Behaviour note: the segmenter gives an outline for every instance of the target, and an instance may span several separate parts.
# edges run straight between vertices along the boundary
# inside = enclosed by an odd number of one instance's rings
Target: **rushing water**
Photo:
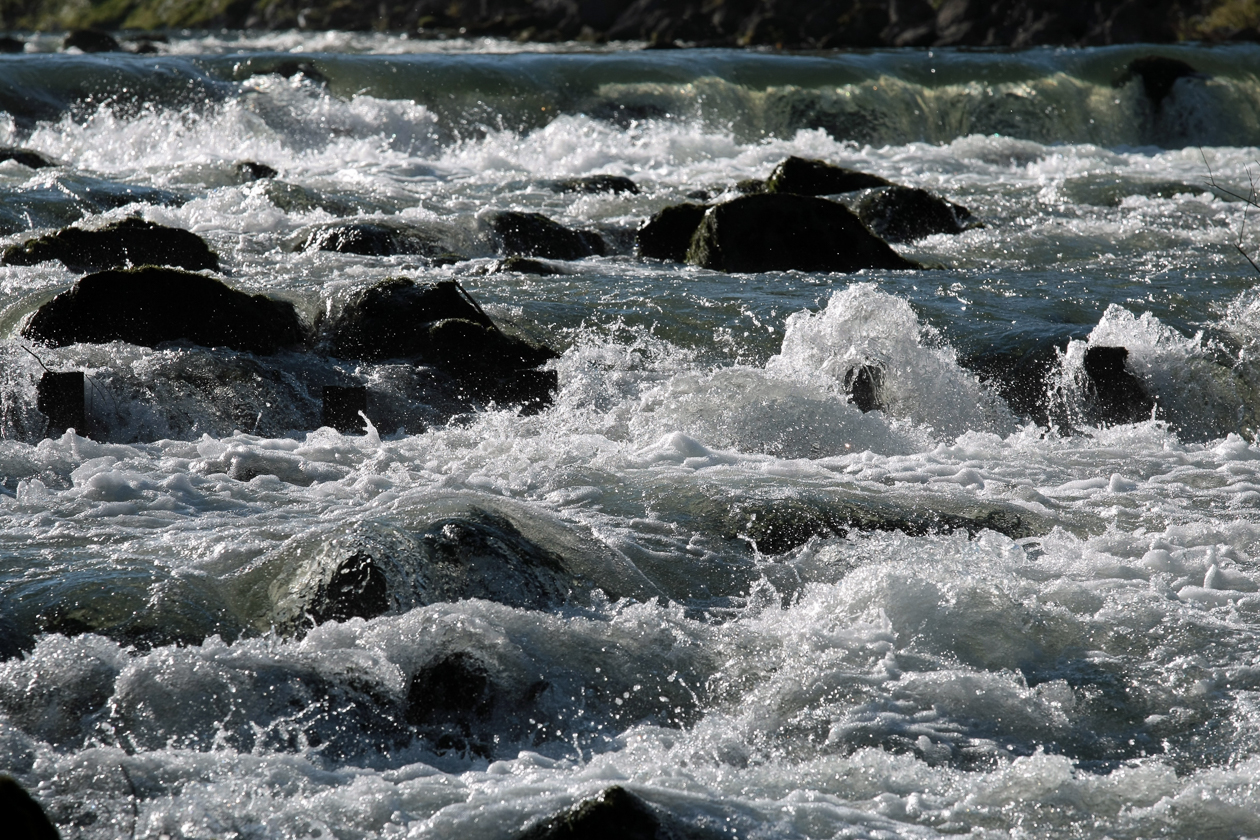
[[[560,350],[555,405],[532,415],[489,407],[450,419],[407,365],[344,363],[293,352],[267,358],[185,345],[37,347],[17,336],[23,317],[77,278],[58,263],[0,269],[0,523],[0,767],[34,793],[69,838],[509,838],[616,783],[645,800],[672,836],[763,838],[902,837],[1224,838],[1260,835],[1260,302],[1252,266],[1258,221],[1206,181],[1246,194],[1260,167],[1260,48],[1253,46],[784,55],[702,50],[562,49],[337,35],[177,38],[150,56],[54,54],[47,39],[0,63],[0,144],[32,147],[66,164],[42,170],[0,163],[0,232],[6,245],[73,222],[91,226],[132,214],[198,232],[220,254],[229,283],[293,301],[309,323],[385,276],[458,280],[504,328]],[[717,198],[790,155],[824,159],[934,191],[973,210],[985,227],[897,246],[932,268],[906,272],[725,274],[634,257],[633,229],[653,212],[701,190]],[[565,263],[553,277],[490,272],[496,253],[477,222],[487,208],[530,210],[605,234],[611,255]],[[341,216],[391,219],[439,229],[462,263],[297,250],[309,227]],[[1083,357],[1095,345],[1121,346],[1157,408],[1145,421],[1096,429],[1089,421]],[[371,621],[302,619],[335,564],[358,551],[388,568],[390,609]],[[90,428],[46,439],[34,392],[43,365],[88,372]],[[333,377],[365,383],[377,401],[366,436],[318,429],[318,385]],[[1155,51],[1197,68],[1156,106],[1124,67]],[[885,409],[864,414],[845,395],[843,377],[855,359],[883,366]],[[481,598],[449,599],[434,571],[451,550],[476,561]],[[640,195],[555,193],[545,180],[604,172],[632,177]],[[994,374],[1035,356],[1032,395],[1017,396]],[[550,591],[534,589],[519,570],[543,564],[569,574]],[[271,164],[279,178],[241,183],[238,160]]]

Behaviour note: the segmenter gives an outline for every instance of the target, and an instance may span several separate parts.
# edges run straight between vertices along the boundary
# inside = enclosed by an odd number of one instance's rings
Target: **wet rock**
[[[301,76],[324,87],[328,84],[328,78],[317,68],[313,62],[305,60],[282,60],[264,72],[277,74],[285,78],[292,78],[296,76]]]
[[[687,255],[687,262],[707,268],[736,273],[795,270],[815,272],[850,272],[868,268],[885,269],[911,269],[919,266],[899,255],[874,234],[846,207],[827,199],[782,193],[742,197],[713,207],[707,211],[693,237]]]
[[[550,403],[552,394],[558,386],[558,376],[554,371],[536,370],[538,366],[557,356],[549,348],[533,345],[521,339],[504,334],[495,327],[463,319],[449,319],[430,323],[423,328],[424,361],[439,368],[456,379],[467,396],[475,400],[522,406],[528,409],[539,409]]]
[[[874,410],[883,408],[883,402],[880,395],[883,383],[883,369],[876,364],[863,364],[848,370],[845,375],[844,382],[844,389],[856,406],[865,413]]]
[[[120,341],[152,348],[164,342],[181,340],[205,346],[224,346],[240,351],[268,354],[303,341],[303,328],[292,304],[235,290],[215,279],[200,274],[149,266],[137,269],[104,271],[82,277],[69,291],[63,292],[39,308],[21,330],[23,336],[52,346]]]
[[[925,190],[898,186],[893,186],[868,195],[859,205],[857,212],[862,221],[878,235],[888,241],[897,242],[911,241],[938,233],[955,234],[981,225],[966,208],[940,198]]]
[[[66,50],[76,48],[85,53],[122,52],[122,47],[114,37],[103,31],[92,29],[78,29],[70,32],[64,40],[62,48]]]
[[[335,216],[349,216],[371,208],[361,207],[359,203],[347,198],[319,193],[301,186],[273,179],[266,179],[262,188],[270,202],[288,214],[307,213],[317,210],[323,210]]]
[[[768,192],[765,180],[752,178],[740,180],[733,185],[734,191],[741,195],[754,195]]]
[[[835,194],[873,188],[893,186],[892,182],[878,176],[834,165],[823,161],[792,156],[777,165],[766,182],[766,191],[814,196]]]
[[[512,256],[496,262],[490,269],[490,273],[515,273],[545,276],[564,275],[569,273],[542,261],[520,256]]]
[[[464,652],[456,652],[436,658],[418,670],[410,679],[404,714],[406,722],[428,738],[438,753],[453,751],[485,758],[494,757],[494,745],[506,728],[518,732],[521,728],[521,718],[536,706],[537,699],[548,687],[548,682],[539,679],[522,682],[504,674],[493,680],[487,666],[475,656]]]
[[[356,553],[337,566],[328,580],[320,585],[310,605],[310,616],[317,623],[333,620],[344,621],[353,617],[368,619],[385,614],[391,606],[386,577],[370,556],[364,553]]]
[[[5,831],[6,835],[14,840],[58,840],[60,835],[38,803],[10,776],[0,776],[0,814],[4,814],[5,822],[8,827]]]
[[[529,829],[521,836],[521,840],[646,840],[657,840],[662,828],[661,821],[643,799],[618,786],[611,786],[596,797],[584,801],[572,809],[549,818]],[[674,836],[672,831],[665,836]]]
[[[392,358],[421,359],[429,349],[428,324],[449,319],[461,319],[491,327],[493,322],[454,280],[426,284],[417,284],[405,278],[391,278],[352,296],[329,331],[330,351],[337,358],[367,361],[380,361]]]
[[[619,193],[640,194],[640,189],[634,181],[626,177],[607,174],[602,174],[549,181],[544,184],[554,192],[577,192],[590,194],[605,193],[621,194]]]
[[[402,254],[435,255],[440,249],[438,238],[420,229],[391,222],[360,222],[328,225],[319,227],[309,232],[300,246],[303,251],[319,250],[370,256],[390,256]]]
[[[640,227],[636,234],[636,247],[640,257],[684,262],[692,237],[708,209],[706,205],[685,203],[664,208],[655,214]]]
[[[0,162],[12,160],[33,169],[37,169],[57,166],[58,164],[40,153],[29,149],[17,147],[0,147]]]
[[[1194,67],[1183,61],[1163,56],[1153,55],[1132,60],[1116,84],[1120,86],[1135,78],[1141,78],[1146,96],[1157,111],[1171,92],[1173,87],[1178,79],[1200,75]]]
[[[1089,381],[1087,389],[1087,401],[1091,421],[1103,425],[1113,425],[1139,422],[1150,419],[1156,403],[1142,383],[1125,365],[1129,352],[1126,347],[1092,346],[1085,351],[1084,369]]]
[[[94,230],[72,227],[10,247],[0,257],[0,265],[32,265],[51,260],[59,260],[69,269],[82,272],[131,265],[153,265],[176,266],[192,270],[219,269],[218,257],[199,236],[185,230],[173,228],[131,217]]]
[[[253,161],[238,161],[233,167],[236,174],[241,183],[245,183],[259,180],[276,178],[279,174],[277,170],[268,165]]]
[[[911,536],[962,531],[973,536],[986,529],[1017,539],[1035,535],[1042,530],[1029,514],[1012,506],[994,506],[964,510],[950,510],[936,500],[921,498],[905,506],[872,497],[847,499],[835,498],[797,498],[752,502],[736,506],[730,514],[730,535],[753,541],[759,552],[770,555],[784,553],[802,545],[813,537],[846,537],[850,531],[899,531]]]
[[[494,236],[505,254],[567,260],[606,254],[606,248],[602,238],[595,232],[571,230],[540,214],[511,211],[496,211],[486,215],[483,220]]]
[[[23,53],[25,50],[25,42],[10,36],[0,36],[0,53],[11,54]]]

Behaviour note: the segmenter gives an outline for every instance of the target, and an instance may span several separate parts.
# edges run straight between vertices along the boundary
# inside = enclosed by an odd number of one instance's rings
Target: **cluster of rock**
[[[555,373],[541,368],[556,352],[504,334],[454,280],[424,285],[395,277],[353,295],[339,315],[312,328],[303,324],[291,302],[241,292],[199,271],[218,271],[218,258],[197,235],[130,217],[96,230],[71,227],[9,247],[0,256],[0,265],[30,265],[57,259],[73,271],[93,272],[37,310],[22,328],[23,336],[54,346],[121,341],[149,347],[176,341],[266,355],[288,348],[327,354],[338,359],[373,362],[397,359],[435,367],[457,381],[467,399],[536,409],[547,405],[556,384]],[[729,273],[781,271],[852,272],[866,269],[909,270],[921,268],[888,245],[938,234],[957,234],[982,225],[968,209],[924,190],[895,184],[881,177],[821,161],[791,157],[779,163],[765,180],[740,182],[737,197],[711,203],[685,203],[662,208],[636,230],[635,249],[641,258],[682,262]],[[570,229],[536,212],[492,211],[479,216],[483,233],[504,257],[492,270],[546,275],[565,271],[543,260],[572,260],[609,253],[609,246],[597,231]],[[310,228],[295,241],[297,250],[323,250],[371,256],[420,255],[436,266],[461,261],[463,256],[445,251],[442,233],[391,219],[324,223]],[[854,403],[864,411],[882,408],[882,371],[869,365],[850,370],[844,384]],[[618,176],[600,175],[546,182],[555,191],[638,193],[635,182]],[[1097,419],[1109,423],[1140,419],[1141,400],[1127,399],[1131,412],[1108,406]],[[245,161],[236,165],[243,179],[274,179],[277,173],[266,165]],[[44,159],[26,149],[1,149],[0,155],[42,166]]]
[[[1209,39],[1260,39],[1260,13],[1249,0],[1000,0],[729,0],[483,0],[477,3],[452,3],[447,0],[387,0],[372,4],[286,0],[170,3],[165,0],[139,0],[86,4],[73,0],[17,0],[0,8],[0,28],[28,30],[81,28],[151,30],[193,28],[216,29],[324,29],[409,32],[422,37],[488,36],[540,41],[589,40],[641,40],[660,47],[682,43],[704,46],[764,45],[787,48],[915,46],[980,46],[1091,45]],[[96,36],[84,36],[74,45],[85,51],[117,48]]]

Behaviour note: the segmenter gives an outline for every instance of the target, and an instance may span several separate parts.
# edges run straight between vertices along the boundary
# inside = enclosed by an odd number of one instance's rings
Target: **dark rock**
[[[449,319],[428,324],[423,329],[424,352],[423,359],[456,378],[468,396],[478,400],[490,400],[502,404],[521,405],[530,409],[539,409],[550,403],[552,394],[559,385],[556,372],[532,369],[557,356],[549,348],[533,345],[521,339],[504,334],[495,327],[463,319]]]
[[[362,433],[365,429],[365,423],[360,413],[367,414],[367,395],[366,388],[362,386],[347,386],[325,385],[322,390],[320,426],[333,428],[342,433]]]
[[[542,261],[520,256],[512,256],[496,262],[489,273],[517,273],[544,276],[564,275],[568,273]]]
[[[952,533],[961,531],[973,536],[986,529],[1017,539],[1035,535],[1040,531],[1031,518],[1018,508],[998,506],[971,510],[934,509],[931,500],[921,499],[911,506],[905,506],[874,498],[843,499],[829,498],[793,498],[752,502],[741,505],[731,511],[729,527],[732,534],[755,542],[758,550],[765,554],[781,554],[800,546],[813,537],[846,537],[850,531],[901,532],[910,536],[922,536],[933,533]]]
[[[1156,403],[1140,380],[1125,367],[1129,353],[1126,347],[1092,346],[1085,351],[1084,369],[1089,381],[1087,392],[1090,420],[1103,425],[1113,425],[1139,422],[1150,419]]]
[[[752,195],[764,193],[768,191],[766,181],[759,179],[750,178],[740,180],[733,185],[733,189],[740,195]]]
[[[893,186],[892,182],[878,176],[830,164],[820,160],[805,159],[793,156],[778,164],[766,182],[766,192],[790,193],[811,196],[828,195],[881,187]]]
[[[708,206],[696,204],[685,203],[664,208],[655,214],[640,227],[636,235],[637,251],[641,257],[684,262],[692,237],[704,216]]]
[[[504,254],[529,256],[553,259],[571,260],[606,253],[606,247],[601,237],[596,233],[588,231],[573,231],[540,214],[511,211],[497,211],[487,214],[484,221],[498,240]]]
[[[532,827],[522,835],[521,840],[615,840],[656,840],[661,828],[661,821],[642,798],[630,793],[620,786],[612,786],[603,791],[599,796],[582,802],[572,809],[550,818]]]
[[[311,231],[300,246],[303,251],[320,250],[371,256],[389,256],[401,254],[432,255],[438,252],[439,244],[436,238],[419,229],[394,223],[382,222],[360,222],[356,223],[342,223],[322,226]]]
[[[328,78],[310,61],[302,60],[282,60],[265,72],[278,74],[285,78],[290,78],[300,75],[317,84],[327,86]]]
[[[136,269],[104,271],[81,278],[69,291],[63,292],[39,308],[22,329],[22,336],[54,346],[117,341],[152,347],[165,342],[182,340],[205,346],[224,346],[240,351],[268,354],[303,340],[303,329],[293,305],[259,295],[249,296],[205,275],[149,266]]]
[[[0,53],[11,54],[23,53],[25,50],[25,42],[10,36],[2,36],[0,39]]]
[[[1134,60],[1128,65],[1125,72],[1117,82],[1117,86],[1122,85],[1136,77],[1142,80],[1145,94],[1157,111],[1170,94],[1174,85],[1178,79],[1200,75],[1192,66],[1183,61],[1163,56],[1146,56]]]
[[[33,150],[15,147],[0,147],[0,161],[14,160],[23,165],[33,169],[57,166],[57,164],[42,154]]]
[[[269,165],[252,161],[240,161],[234,164],[234,169],[242,183],[275,178],[279,175],[278,171]]]
[[[316,210],[323,210],[335,216],[348,216],[358,214],[362,208],[354,201],[346,198],[321,194],[301,186],[274,179],[264,179],[263,189],[268,199],[278,208],[289,214],[304,213]]]
[[[469,259],[464,255],[452,252],[445,252],[436,255],[430,258],[430,265],[433,267],[439,267],[448,266],[467,261]]]
[[[82,371],[57,372],[46,371],[41,377],[37,387],[37,409],[48,418],[49,431],[58,432],[72,428],[82,431],[85,427],[85,379]]]
[[[464,653],[454,653],[430,663],[415,673],[410,680],[405,714],[407,722],[413,725],[456,724],[464,723],[469,718],[484,720],[490,716],[495,698],[492,684],[484,665],[472,656]]]
[[[966,208],[940,198],[925,190],[898,186],[893,186],[871,194],[862,200],[857,210],[859,217],[875,233],[888,241],[897,242],[911,241],[938,233],[955,234],[981,225]]]
[[[554,192],[576,192],[593,194],[598,193],[618,193],[640,194],[640,189],[635,182],[626,177],[607,174],[562,179],[546,182],[546,186]]]
[[[528,538],[508,518],[486,510],[472,509],[466,515],[439,520],[430,524],[419,537],[427,552],[428,597],[435,601],[452,601],[479,598],[519,608],[544,609],[557,607],[590,590],[594,583],[571,571],[564,557]]]
[[[122,47],[114,37],[105,32],[93,29],[79,29],[69,32],[63,43],[63,49],[76,48],[85,53],[116,52],[122,51]]]
[[[160,51],[154,42],[146,40],[138,40],[130,52],[139,55],[149,55],[158,54]]]
[[[902,257],[869,231],[855,215],[844,206],[826,199],[782,193],[741,197],[708,209],[693,237],[687,256],[687,262],[707,268],[740,273],[793,270],[817,272],[850,272],[865,269],[911,269],[919,266]]]
[[[451,319],[461,319],[492,327],[493,323],[456,282],[451,280],[422,285],[403,278],[393,278],[353,295],[330,330],[330,350],[338,358],[368,361],[380,361],[392,358],[420,359],[429,347],[429,338],[425,327],[433,322]]]
[[[14,840],[59,840],[60,834],[40,806],[15,780],[8,776],[0,776],[0,811],[9,827],[4,832]]]
[[[309,614],[316,624],[331,620],[344,621],[353,617],[368,619],[385,614],[391,606],[386,577],[370,556],[363,553],[357,553],[338,565],[328,581],[320,585],[310,605]]]
[[[863,364],[848,370],[845,376],[844,385],[845,390],[855,404],[863,413],[883,408],[883,402],[879,395],[883,384],[883,369],[876,364]]]
[[[95,230],[69,228],[10,247],[0,257],[0,265],[32,265],[51,260],[59,260],[71,270],[88,271],[128,265],[158,265],[177,266],[191,270],[218,269],[218,258],[200,237],[188,231],[157,224],[131,217]]]
[[[1078,326],[1066,336],[1057,331],[1063,327],[1057,327],[1055,335],[988,335],[983,350],[965,353],[959,363],[978,374],[979,379],[997,392],[1015,414],[1043,426],[1051,425],[1052,420],[1047,399],[1047,386],[1051,372],[1057,368],[1070,339],[1084,340],[1089,328]],[[1055,425],[1066,428],[1070,423],[1066,417],[1053,418]]]

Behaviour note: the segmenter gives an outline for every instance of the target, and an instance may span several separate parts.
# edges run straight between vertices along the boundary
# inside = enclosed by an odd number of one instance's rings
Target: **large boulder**
[[[667,207],[657,212],[639,228],[636,234],[637,251],[641,257],[681,262],[685,261],[692,237],[708,209],[706,205],[685,203]]]
[[[782,193],[771,193],[741,197],[708,209],[694,235],[687,253],[687,262],[702,267],[736,273],[794,270],[817,272],[850,272],[865,269],[914,269],[919,265],[900,256],[885,242],[870,232],[854,214],[841,204],[821,198]]]
[[[597,796],[583,801],[571,809],[549,817],[526,830],[519,840],[586,840],[590,838],[603,838],[607,840],[655,840],[663,834],[675,837],[675,831],[661,832],[661,821],[644,800],[619,786],[611,786]]]
[[[52,346],[120,341],[152,348],[164,342],[181,340],[205,346],[224,346],[240,351],[268,354],[303,340],[303,328],[292,304],[238,291],[213,278],[200,274],[150,266],[137,269],[105,271],[82,277],[71,289],[58,295],[39,308],[21,330],[23,336]]]
[[[493,322],[454,280],[419,285],[405,278],[391,278],[353,295],[329,330],[330,352],[338,358],[367,361],[380,361],[393,358],[418,359],[424,355],[429,345],[427,325],[449,319],[459,319],[493,327]]]
[[[373,361],[400,359],[432,365],[455,379],[468,398],[535,408],[548,404],[557,385],[556,372],[535,369],[557,355],[552,350],[503,333],[454,280],[422,285],[396,277],[357,294],[347,305],[329,332],[331,354],[340,358]]]
[[[898,242],[911,241],[938,233],[955,234],[981,225],[966,208],[943,199],[923,189],[893,186],[866,196],[859,205],[857,212],[862,221],[875,233],[887,241]]]
[[[70,32],[63,41],[63,49],[68,50],[73,48],[85,53],[116,52],[122,51],[122,47],[114,37],[106,32],[95,29],[77,29]]]
[[[819,160],[808,159],[792,156],[777,165],[765,184],[765,191],[814,196],[835,194],[873,188],[893,186],[892,182],[878,176],[842,167]]]
[[[606,245],[596,232],[571,230],[540,214],[512,211],[495,211],[485,215],[483,221],[499,244],[503,254],[567,260],[606,254]]]
[[[0,265],[32,265],[57,259],[71,270],[83,272],[130,265],[155,265],[176,266],[192,270],[219,269],[218,257],[199,236],[186,230],[166,226],[130,217],[95,230],[72,227],[7,248],[0,257]]]

